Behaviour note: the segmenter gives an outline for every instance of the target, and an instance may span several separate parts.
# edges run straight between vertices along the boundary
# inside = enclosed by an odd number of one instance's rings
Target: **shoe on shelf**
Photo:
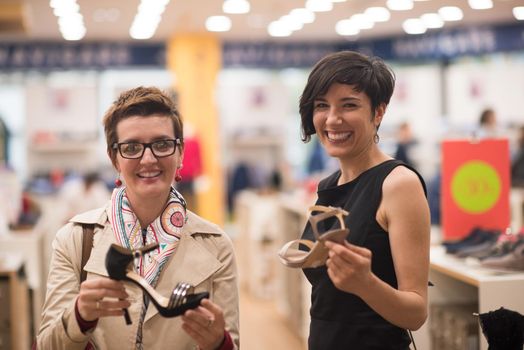
[[[524,240],[520,240],[515,243],[510,252],[502,256],[490,257],[483,259],[480,264],[481,266],[494,269],[500,269],[520,271],[524,271]]]
[[[490,241],[496,240],[501,233],[498,231],[493,231],[480,228],[476,227],[465,237],[459,241],[449,242],[445,242],[441,243],[446,247],[446,253],[451,254],[456,254],[461,250],[472,246],[481,244]]]
[[[160,295],[144,278],[133,271],[132,263],[134,259],[139,258],[153,250],[158,248],[158,244],[154,243],[135,250],[131,250],[115,244],[112,244],[106,255],[106,268],[110,277],[117,280],[127,280],[139,286],[149,297],[161,315],[165,317],[174,317],[182,315],[186,310],[193,309],[199,306],[202,299],[209,298],[209,292],[204,292],[193,294],[195,288],[187,283],[181,282],[176,285],[169,298]]]
[[[348,212],[340,208],[316,205],[309,208],[310,215],[308,219],[311,225],[316,241],[312,241],[304,239],[299,239],[288,242],[281,248],[278,254],[281,262],[288,267],[299,268],[314,268],[324,265],[328,257],[329,251],[325,245],[325,241],[333,241],[339,243],[343,243],[349,233],[349,229],[346,228],[343,217],[348,215]],[[322,234],[319,233],[318,228],[319,222],[329,219],[335,217],[339,220],[340,228],[336,229],[330,230]],[[305,245],[309,251],[291,247],[300,244]],[[312,215],[313,212],[321,212],[320,214]]]

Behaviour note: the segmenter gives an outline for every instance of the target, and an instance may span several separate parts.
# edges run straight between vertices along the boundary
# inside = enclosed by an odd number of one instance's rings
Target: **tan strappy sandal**
[[[316,205],[309,208],[309,219],[316,241],[301,239],[294,240],[287,243],[281,248],[278,254],[281,261],[285,266],[296,268],[314,268],[324,265],[328,257],[328,250],[324,243],[326,240],[342,243],[346,238],[350,231],[346,227],[342,216],[348,216],[348,212],[340,208]],[[334,217],[333,216],[337,217],[340,223],[340,228],[328,231],[322,234],[318,234],[318,222]],[[298,249],[299,243],[309,247],[309,251],[302,250]],[[312,215],[313,212],[323,212],[319,214]],[[297,248],[291,248],[295,244]]]

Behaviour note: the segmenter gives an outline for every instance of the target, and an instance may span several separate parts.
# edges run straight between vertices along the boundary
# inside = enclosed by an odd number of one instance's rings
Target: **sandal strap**
[[[308,212],[309,210],[310,215],[308,219],[311,225],[315,237],[317,240],[322,236],[318,232],[318,224],[319,222],[330,218],[334,216],[337,217],[340,223],[341,229],[346,229],[343,217],[349,215],[349,212],[341,208],[338,207],[315,205],[308,208]],[[321,211],[322,213],[314,215],[310,214],[314,211]]]
[[[285,259],[291,247],[292,246],[296,244],[301,244],[305,245],[310,249],[312,249],[315,243],[315,242],[309,240],[301,239],[298,239],[290,241],[283,245],[279,251],[278,255],[284,259]],[[299,250],[297,249],[292,249],[295,250]]]

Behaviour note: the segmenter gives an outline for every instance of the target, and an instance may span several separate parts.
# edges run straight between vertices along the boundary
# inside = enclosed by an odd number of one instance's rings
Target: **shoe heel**
[[[110,277],[117,280],[122,280],[126,279],[126,274],[128,270],[129,266],[132,262],[134,258],[139,258],[145,254],[157,248],[159,244],[155,243],[140,248],[135,250],[130,250],[115,244],[111,245],[107,253],[105,262],[106,268]]]

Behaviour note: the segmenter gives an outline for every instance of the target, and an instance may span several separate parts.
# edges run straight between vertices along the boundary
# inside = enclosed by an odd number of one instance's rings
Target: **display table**
[[[29,299],[27,284],[25,277],[24,266],[24,259],[22,255],[13,253],[0,253],[0,349],[25,350],[30,348],[31,341],[30,328]]]
[[[41,311],[45,295],[46,266],[49,264],[44,261],[44,249],[45,249],[43,232],[36,228],[18,231],[11,231],[8,233],[0,236],[0,254],[16,253],[20,256],[25,268],[27,275],[27,283],[33,294],[32,306],[33,326],[35,333],[38,329],[41,315]]]
[[[524,273],[486,269],[476,264],[472,260],[462,259],[446,254],[443,246],[435,246],[431,248],[430,280],[436,285],[430,289],[430,303],[465,303],[478,302],[478,313],[493,311],[502,307],[516,311],[524,314]],[[487,350],[487,343],[479,328],[480,349]]]

